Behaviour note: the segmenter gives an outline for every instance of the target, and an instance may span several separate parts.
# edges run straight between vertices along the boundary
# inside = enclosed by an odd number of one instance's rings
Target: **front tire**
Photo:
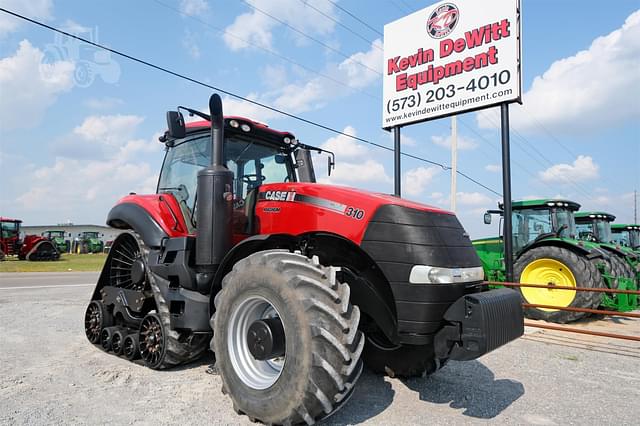
[[[321,266],[316,257],[310,259],[302,255],[278,250],[269,250],[256,253],[240,261],[223,280],[222,289],[215,298],[216,311],[212,319],[214,334],[212,346],[216,355],[216,365],[223,381],[223,393],[229,393],[237,412],[246,414],[251,419],[270,424],[312,423],[335,412],[348,399],[362,370],[361,354],[364,346],[364,339],[358,328],[360,313],[358,308],[349,303],[350,287],[336,280],[336,268]],[[261,320],[279,320],[284,331],[284,354],[259,361],[249,347],[251,340],[245,334],[251,325]]]

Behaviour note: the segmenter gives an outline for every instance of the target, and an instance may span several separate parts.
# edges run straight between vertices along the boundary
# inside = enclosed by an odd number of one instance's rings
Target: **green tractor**
[[[104,248],[104,244],[100,237],[101,237],[101,233],[90,231],[85,231],[77,235],[78,237],[74,243],[74,253],[78,254],[95,253],[102,253]]]
[[[512,210],[514,278],[516,282],[564,287],[614,288],[632,286],[634,282],[623,277],[614,276],[610,253],[594,242],[578,240],[574,213],[581,208],[579,204],[568,200],[544,199],[513,202]],[[607,293],[578,291],[566,289],[519,287],[524,303],[538,306],[525,308],[525,315],[530,318],[562,323],[574,321],[586,316],[586,312],[566,311],[543,306],[551,306],[596,309],[601,305],[611,308],[625,308],[617,305],[618,299]],[[486,280],[496,282],[506,282],[503,237],[476,239],[473,244],[482,262]],[[491,224],[492,214],[504,214],[500,205],[500,209],[485,212],[484,223]]]
[[[71,244],[70,240],[65,239],[67,233],[63,230],[48,230],[40,234],[46,238],[53,243],[57,250],[61,253],[66,253],[70,252]]]
[[[630,248],[640,255],[640,224],[611,224],[612,240],[621,245]]]
[[[612,275],[625,278],[618,280],[618,289],[637,290],[640,285],[640,254],[634,252],[632,248],[616,243],[612,233],[612,223],[615,219],[614,215],[604,212],[577,212],[575,216],[578,239],[598,243],[601,248],[610,254],[610,263],[612,270]],[[622,311],[628,311],[636,309],[638,305],[638,295],[617,294],[610,297],[605,296],[603,303],[605,307]]]

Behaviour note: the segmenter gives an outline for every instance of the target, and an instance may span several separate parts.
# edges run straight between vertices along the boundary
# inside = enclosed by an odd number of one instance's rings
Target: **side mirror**
[[[335,168],[335,160],[332,154],[327,157],[327,170],[328,176],[332,176],[331,175],[332,170]]]
[[[488,212],[485,212],[484,215],[484,223],[488,225],[491,224],[492,220],[492,214]]]
[[[183,116],[180,112],[176,111],[167,111],[166,117],[167,121],[168,133],[170,137],[178,139],[179,138],[184,138],[186,134],[186,129],[184,120]]]

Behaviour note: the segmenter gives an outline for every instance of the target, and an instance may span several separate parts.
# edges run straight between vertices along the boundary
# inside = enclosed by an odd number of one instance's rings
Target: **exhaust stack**
[[[231,247],[232,243],[232,231],[233,173],[224,166],[224,122],[222,100],[218,94],[214,94],[210,97],[209,104],[211,123],[211,164],[198,172],[197,181],[197,224],[196,247],[196,263],[204,269],[211,271],[216,270]]]

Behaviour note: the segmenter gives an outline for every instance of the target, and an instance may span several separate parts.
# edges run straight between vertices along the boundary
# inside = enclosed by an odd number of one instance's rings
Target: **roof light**
[[[292,142],[292,138],[288,137],[290,136],[285,136],[283,140],[285,144],[291,144]]]
[[[292,139],[291,144],[293,146],[295,146],[300,142],[296,139]]]
[[[553,202],[548,202],[547,205],[551,207],[555,206],[555,203]]]
[[[242,131],[247,132],[248,132],[252,129],[251,128],[248,124],[244,123],[240,126],[240,127]]]
[[[229,125],[234,128],[238,128],[239,126],[239,125],[238,121],[234,120],[230,120]]]

